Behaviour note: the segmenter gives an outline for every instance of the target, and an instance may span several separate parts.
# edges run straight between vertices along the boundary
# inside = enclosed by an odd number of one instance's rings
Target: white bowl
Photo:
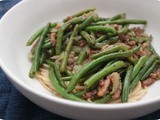
[[[5,73],[7,74],[10,80],[21,93],[36,104],[51,112],[70,118],[77,119],[90,119],[94,120],[99,119],[127,119],[139,117],[145,115],[154,111],[160,109],[160,95],[159,91],[160,85],[160,81],[157,82],[150,86],[148,92],[144,98],[138,102],[122,104],[105,104],[101,105],[97,104],[91,104],[76,102],[56,97],[43,88],[38,81],[29,78],[28,74],[31,64],[28,58],[27,54],[31,48],[25,46],[26,42],[30,37],[36,30],[50,21],[50,22],[62,20],[63,18],[76,12],[90,7],[96,7],[99,14],[106,17],[114,15],[118,13],[126,12],[128,18],[146,19],[148,22],[146,29],[147,33],[151,33],[154,36],[153,45],[158,53],[160,53],[160,49],[158,49],[160,45],[160,35],[159,33],[160,29],[159,25],[160,19],[159,10],[160,12],[160,3],[156,0],[133,0],[135,1],[127,0],[24,0],[18,4],[5,14],[0,23],[0,64]]]

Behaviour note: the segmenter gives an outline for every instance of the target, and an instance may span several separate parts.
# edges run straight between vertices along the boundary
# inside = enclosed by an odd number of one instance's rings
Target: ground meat
[[[131,37],[130,35],[126,34],[123,34],[119,35],[120,40],[125,43],[127,40],[128,42]]]
[[[90,50],[90,54],[96,54],[98,52],[95,50]]]
[[[66,21],[67,19],[67,21],[72,19],[72,16],[67,16]]]
[[[135,54],[140,57],[145,55],[150,56],[151,54],[151,53],[148,48],[149,47],[149,43],[146,42],[142,44],[140,50]]]
[[[115,100],[120,98],[121,92],[121,88],[119,88],[116,93],[112,95],[112,99]]]
[[[133,48],[136,46],[136,42],[134,41],[129,41],[127,42],[130,47]]]
[[[101,47],[102,52],[103,51],[109,47],[111,45],[107,44]]]
[[[80,47],[82,48],[86,45],[88,44],[84,41],[80,41],[79,46]]]
[[[56,33],[51,33],[50,37],[51,37],[50,41],[53,47],[55,45],[56,41]]]
[[[155,82],[156,80],[152,78],[148,78],[147,80],[142,81],[142,85],[144,86],[148,86]]]
[[[101,80],[99,83],[98,89],[97,96],[102,97],[100,96],[104,96],[104,95],[107,91],[110,84],[110,79],[108,78],[104,80]]]
[[[88,98],[93,99],[97,92],[97,90],[92,90],[94,91],[88,92],[82,96],[86,99],[90,99]]]
[[[112,24],[108,26],[114,27],[117,31],[122,29],[122,25],[115,24]]]
[[[33,53],[39,42],[39,39],[41,38],[38,37],[33,45],[31,49],[31,53]]]
[[[58,23],[55,28],[58,29],[60,29],[62,25],[60,24],[62,23]]]
[[[137,36],[141,36],[144,32],[144,29],[143,29],[139,27],[136,27],[132,28],[132,29]]]
[[[69,57],[68,62],[69,65],[74,64],[75,61],[74,58],[70,58]]]
[[[152,84],[157,80],[160,79],[160,71],[156,71],[156,72],[151,73],[149,77],[150,78],[145,79],[147,80],[142,81],[142,85],[144,86],[148,86]]]

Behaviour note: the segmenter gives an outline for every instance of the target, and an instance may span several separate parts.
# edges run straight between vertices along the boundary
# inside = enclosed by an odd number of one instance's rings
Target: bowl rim
[[[154,98],[149,99],[149,100],[133,102],[129,103],[111,104],[99,104],[89,103],[85,103],[69,100],[62,98],[57,97],[53,95],[49,95],[42,92],[41,93],[34,89],[28,85],[27,85],[22,81],[12,72],[9,69],[5,63],[1,58],[0,61],[0,66],[1,68],[4,72],[10,79],[8,79],[23,89],[27,92],[31,93],[40,97],[44,99],[58,103],[64,105],[72,106],[73,107],[75,106],[81,108],[94,109],[92,108],[100,110],[101,109],[119,109],[130,108],[134,108],[149,105],[160,101],[160,96],[158,96]],[[0,26],[1,24],[1,22],[7,18],[12,12],[12,10],[14,10],[20,6],[28,2],[28,3],[32,1],[33,0],[25,0],[21,1],[4,14],[0,21]],[[58,2],[60,0],[54,0]],[[29,99],[32,101],[30,98]],[[25,94],[24,95],[25,97]]]

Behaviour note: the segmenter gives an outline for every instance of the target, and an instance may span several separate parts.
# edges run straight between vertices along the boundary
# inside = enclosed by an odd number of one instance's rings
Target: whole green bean
[[[111,73],[123,67],[124,67],[125,63],[122,61],[118,61],[110,65],[105,67],[101,70],[95,74],[90,77],[89,79],[84,82],[84,86],[85,85],[87,89],[89,89],[95,85],[99,80]]]
[[[77,17],[82,15],[91,11],[95,11],[97,9],[95,8],[91,8],[84,10],[74,14],[74,15],[71,16],[71,18]],[[66,18],[65,17],[64,22],[68,21],[68,18]]]
[[[111,54],[105,55],[96,59],[95,59],[89,63],[85,65],[76,73],[75,73],[73,77],[69,83],[68,87],[67,88],[67,92],[71,92],[74,88],[78,82],[82,77],[83,76],[89,71],[99,65],[104,62],[106,62],[110,60],[118,58],[118,59],[123,58],[124,58],[128,57],[132,55],[132,51],[130,50],[131,51],[123,52],[119,52]]]
[[[109,102],[112,98],[112,95],[110,94],[109,94],[105,95],[105,96],[94,101],[94,103],[100,103],[100,104]]]
[[[157,59],[155,62],[154,60],[154,62],[144,75],[143,75],[141,79],[142,81],[146,79],[150,74],[150,73],[154,71],[154,70],[158,64],[159,63]]]
[[[77,64],[82,64],[87,55],[87,48],[89,47],[84,47],[80,53],[78,59],[77,60]]]
[[[107,49],[103,51],[93,55],[92,56],[91,58],[94,59],[98,58],[104,55],[116,52],[121,50],[126,51],[127,49],[127,47],[123,45],[116,45],[118,46],[114,46]]]
[[[127,70],[124,80],[122,88],[122,93],[121,100],[124,104],[124,102],[128,102],[129,88],[129,87],[131,80],[131,75],[133,70],[133,66],[131,64],[127,69]]]
[[[116,34],[117,32],[113,27],[105,26],[89,26],[84,29],[87,31],[99,32],[110,33]]]
[[[68,94],[63,87],[60,86],[56,76],[55,73],[55,69],[52,67],[50,67],[49,73],[49,77],[51,81],[52,84],[58,93],[65,98],[71,100],[82,102],[86,102],[86,101],[81,99],[77,97],[72,94]]]
[[[107,36],[108,35],[104,35],[100,36],[97,40],[96,38],[96,42],[101,42],[105,40],[106,40]]]
[[[26,45],[28,46],[32,45],[33,42],[40,36],[41,36],[45,28],[46,27],[43,27],[39,29],[28,41]],[[54,28],[57,24],[58,23],[51,23],[50,28]]]
[[[32,79],[34,77],[36,72],[38,71],[40,64],[40,58],[42,50],[42,47],[45,40],[45,38],[48,32],[50,27],[50,23],[48,23],[43,32],[41,36],[37,46],[35,50],[33,63],[32,64],[29,75]]]
[[[62,61],[61,68],[60,66],[60,70],[63,74],[66,70],[67,66],[67,62],[69,54],[69,53],[71,50],[72,45],[74,40],[75,35],[76,36],[78,29],[79,25],[78,27],[78,23],[74,28],[74,29],[71,36],[68,44],[67,45],[66,49],[64,53],[64,57]]]
[[[123,24],[121,25],[128,24],[145,24],[148,22],[146,20],[142,20],[132,19],[118,19],[120,20],[108,21],[101,21],[96,23],[97,25],[101,24],[99,25],[106,24]]]
[[[135,77],[144,65],[148,59],[148,57],[146,56],[142,56],[138,61],[134,67],[131,77],[131,80]]]
[[[144,66],[137,75],[132,81],[130,86],[130,90],[132,90],[141,79],[143,76],[151,66],[152,64],[158,57],[157,55],[152,55],[145,64]]]
[[[46,63],[51,66],[55,69],[55,74],[57,78],[59,84],[64,88],[66,88],[66,85],[63,83],[65,82],[60,79],[61,78],[61,74],[60,73],[58,64],[55,63],[49,60],[45,60]]]

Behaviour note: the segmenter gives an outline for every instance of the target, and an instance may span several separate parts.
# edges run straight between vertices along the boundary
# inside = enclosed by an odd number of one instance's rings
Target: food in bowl
[[[154,49],[151,44],[152,36],[145,33],[144,28],[138,27],[131,27],[130,24],[140,24],[146,26],[147,20],[127,19],[124,13],[116,15],[110,18],[99,17],[94,8],[90,8],[79,12],[71,16],[69,16],[61,22],[53,23],[48,23],[47,25],[36,32],[27,43],[27,46],[33,45],[32,46],[30,57],[32,64],[29,75],[32,78],[37,78],[45,88],[52,92],[57,96],[76,101],[96,103],[121,103],[137,101],[143,97],[147,91],[147,87],[160,78],[159,63],[160,58]]]

